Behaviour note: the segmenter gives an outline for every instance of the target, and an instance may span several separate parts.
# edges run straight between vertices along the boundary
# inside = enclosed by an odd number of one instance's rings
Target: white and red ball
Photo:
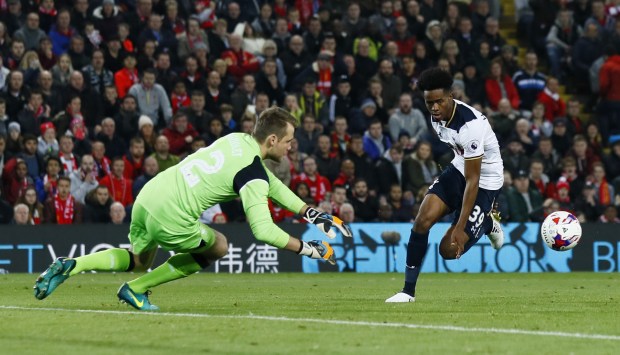
[[[557,211],[550,214],[544,221],[541,226],[541,236],[546,245],[552,249],[558,251],[565,251],[574,248],[578,243],[582,235],[582,230],[579,220],[572,214],[565,211]]]

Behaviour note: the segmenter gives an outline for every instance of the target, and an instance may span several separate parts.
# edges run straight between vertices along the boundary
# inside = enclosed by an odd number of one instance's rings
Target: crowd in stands
[[[451,150],[434,135],[417,79],[422,70],[437,66],[454,75],[454,97],[482,111],[492,124],[503,152],[505,184],[498,205],[506,222],[540,221],[554,210],[574,211],[581,221],[620,223],[616,209],[620,203],[620,6],[615,0],[515,0],[521,46],[510,45],[500,33],[502,11],[499,0],[356,0],[0,0],[0,223],[29,224],[122,223],[131,217],[131,205],[143,186],[158,173],[182,161],[184,157],[232,132],[252,132],[257,117],[271,105],[283,106],[300,122],[290,152],[281,162],[265,161],[267,167],[305,201],[348,222],[412,222],[429,186],[452,158]],[[209,224],[245,220],[239,200],[233,200],[206,211],[201,220]],[[298,217],[269,201],[274,221],[300,221]],[[572,96],[563,96],[562,86],[568,87]],[[518,52],[527,52],[520,64]]]

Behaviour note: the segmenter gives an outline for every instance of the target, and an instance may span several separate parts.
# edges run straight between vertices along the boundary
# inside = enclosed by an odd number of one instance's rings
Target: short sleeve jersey
[[[268,197],[284,207],[294,212],[299,212],[305,203],[298,197],[265,167],[260,156],[260,147],[253,137],[244,133],[232,133],[219,139],[209,146],[190,155],[178,164],[159,174],[148,183],[138,196],[136,202],[141,204],[155,219],[185,223],[195,223],[203,212],[213,205],[240,197],[249,223],[257,238],[275,246],[282,247],[288,242],[288,235],[273,223],[268,206]]]
[[[479,185],[482,189],[497,190],[503,186],[503,164],[497,139],[487,118],[480,112],[474,108],[458,100],[454,100],[455,106],[451,118],[446,122],[438,122],[432,121],[432,126],[441,141],[449,145],[455,153],[452,163],[464,177],[465,160],[482,158],[482,164]]]

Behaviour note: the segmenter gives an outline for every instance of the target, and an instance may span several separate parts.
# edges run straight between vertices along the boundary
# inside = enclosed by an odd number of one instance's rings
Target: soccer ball
[[[547,246],[556,251],[565,251],[574,248],[578,243],[582,235],[582,228],[577,218],[571,213],[564,211],[557,211],[550,214],[544,221],[541,226],[541,235],[543,240]]]

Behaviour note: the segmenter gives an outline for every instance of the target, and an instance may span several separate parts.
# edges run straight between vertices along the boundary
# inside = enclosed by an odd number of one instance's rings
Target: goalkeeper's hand
[[[313,259],[322,259],[328,261],[330,264],[335,265],[335,257],[333,249],[328,242],[318,240],[314,240],[307,242],[300,240],[301,244],[301,248],[298,252],[299,255],[304,255],[309,257]]]
[[[331,239],[334,239],[336,236],[336,232],[331,228],[334,226],[346,237],[352,237],[352,232],[349,226],[344,223],[340,218],[333,216],[324,212],[321,212],[311,207],[308,207],[304,214],[303,218],[307,221],[316,225],[319,230],[325,234]]]

